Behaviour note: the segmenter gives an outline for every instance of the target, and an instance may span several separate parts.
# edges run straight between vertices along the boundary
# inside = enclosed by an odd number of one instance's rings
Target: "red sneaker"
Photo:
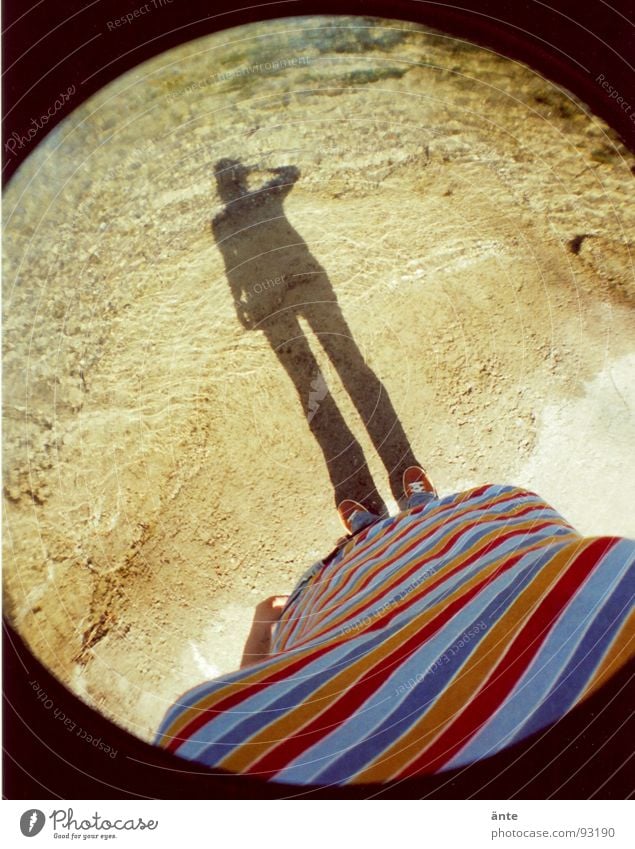
[[[403,487],[406,501],[413,495],[428,492],[432,493],[437,498],[437,493],[435,488],[429,479],[424,469],[417,466],[411,466],[406,469],[403,474]]]
[[[351,520],[354,514],[358,512],[366,513],[369,512],[362,504],[351,499],[344,499],[337,507],[338,513],[343,524],[348,534],[352,534],[353,532],[351,524]]]

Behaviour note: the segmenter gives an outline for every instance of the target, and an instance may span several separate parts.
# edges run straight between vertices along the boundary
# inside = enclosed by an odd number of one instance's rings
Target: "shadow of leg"
[[[397,502],[402,502],[402,472],[409,466],[418,464],[386,390],[380,380],[366,363],[358,347],[336,300],[310,303],[304,315],[339,375],[352,401],[363,420],[374,446],[388,473],[391,490]]]
[[[345,498],[352,498],[362,502],[372,511],[379,514],[386,512],[386,508],[375,487],[361,447],[348,427],[330,392],[302,329],[293,311],[283,310],[263,321],[258,327],[264,334],[295,387],[307,422],[322,451],[333,487],[336,505]]]

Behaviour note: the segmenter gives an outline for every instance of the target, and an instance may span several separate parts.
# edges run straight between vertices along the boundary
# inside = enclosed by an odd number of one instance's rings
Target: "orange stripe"
[[[426,519],[429,520],[430,514],[436,511],[440,512],[435,525],[426,527],[419,536],[410,536],[397,551],[392,553],[389,560],[384,559],[388,548],[394,545],[395,536],[411,534],[412,526],[409,522],[403,529],[399,529],[397,524],[384,544],[374,549],[370,555],[378,564],[369,569],[363,559],[377,543],[375,539],[359,544],[353,556],[358,562],[354,565],[339,561],[337,568],[347,565],[358,573],[358,577],[348,588],[341,585],[329,590],[331,574],[321,582],[327,591],[319,591],[312,601],[312,606],[319,606],[323,612],[313,622],[314,626],[324,621],[332,610],[332,601],[343,595],[347,598],[356,594],[362,583],[370,583],[375,576],[400,559],[408,547],[417,547],[428,536],[434,535],[445,523],[449,511],[453,521],[462,515],[468,519],[461,526],[452,528],[451,536],[455,537],[459,536],[471,527],[475,527],[482,522],[491,520],[481,515],[471,522],[475,509],[490,510],[493,506],[509,501],[513,504],[513,500],[525,491],[516,489],[513,493],[505,492],[489,500],[486,505],[476,505],[470,500],[466,500],[473,490],[460,494],[452,503],[426,508]],[[447,544],[450,532],[425,552],[425,559],[420,559],[419,568],[429,559],[433,559]],[[511,507],[504,516],[505,522],[512,521],[521,512],[531,508],[544,506],[525,502]],[[402,566],[400,574],[413,570],[413,560]],[[316,635],[314,627],[308,634],[304,632],[306,639],[314,639]],[[569,528],[563,519],[559,522],[550,518],[549,522]],[[343,620],[348,620],[353,615],[348,608],[343,615]],[[455,503],[465,502],[463,510],[456,510]],[[329,624],[328,629],[339,627],[338,620]],[[369,603],[367,599],[358,605],[357,611]],[[495,519],[500,520],[503,516],[496,514]],[[535,522],[535,520],[527,520],[530,524]]]
[[[262,683],[271,675],[284,668],[288,660],[282,655],[272,657],[272,662],[262,669],[239,682],[234,682],[207,696],[178,716],[166,731],[161,741],[164,745],[171,737],[178,736],[180,730],[190,723],[199,713],[212,708],[214,704],[224,699],[229,695]],[[517,497],[519,493],[525,493],[521,489],[513,492],[505,492],[487,502],[487,505],[475,505],[470,499],[465,499],[466,513],[471,509],[486,509],[507,499]],[[483,577],[484,572],[479,572],[469,583],[458,588],[449,599],[444,600],[444,605],[449,603],[452,599],[468,590],[476,580]],[[321,644],[320,648],[323,650],[325,646],[330,648],[347,639],[347,635],[338,634]],[[296,661],[300,658],[305,657],[310,658],[315,649],[311,648],[304,651],[294,652],[293,660]],[[456,565],[456,560],[440,569],[436,574],[442,581],[444,572],[451,566]],[[514,513],[531,505],[525,503],[510,511],[505,518],[511,518]],[[549,544],[549,541],[542,538],[540,542],[528,547],[526,551],[530,551],[532,547],[541,547]],[[438,551],[448,539],[443,537],[432,551]],[[487,568],[490,573],[500,566],[500,561],[498,560]],[[438,608],[434,607],[427,613],[426,620],[432,617]],[[299,647],[300,641],[293,640],[292,648]],[[400,552],[413,541],[412,539],[401,547]],[[385,568],[386,563],[382,563],[375,571]],[[411,563],[404,566],[404,570],[413,568]],[[353,616],[349,610],[346,616],[347,621]],[[384,552],[391,543],[387,542],[382,548]],[[461,501],[467,494],[462,493],[457,500]],[[483,542],[479,541],[473,546],[474,550]],[[562,542],[562,536],[558,536],[554,541]],[[519,527],[522,531],[528,523],[524,523]],[[335,628],[337,624],[330,624],[329,630]],[[311,633],[310,638],[315,640],[315,635]],[[460,529],[454,528],[454,533],[458,533]],[[373,552],[373,558],[378,556],[377,552]],[[426,533],[430,534],[430,528],[426,528]],[[359,552],[355,551],[355,557],[359,556]],[[495,531],[489,536],[496,536]],[[422,534],[420,538],[424,538],[426,534]],[[439,528],[435,525],[434,532]],[[346,563],[340,562],[339,566]],[[325,581],[327,587],[329,582]],[[567,527],[566,523],[562,523]]]
[[[453,682],[441,694],[430,709],[417,722],[374,761],[354,777],[354,783],[386,781],[400,773],[424,752],[455,718],[469,708],[470,701],[503,660],[510,644],[534,608],[548,592],[553,584],[568,567],[579,552],[581,541],[577,539],[558,552],[538,573],[507,611],[485,635]],[[495,677],[485,686],[496,686]]]
[[[353,596],[358,592],[361,584],[369,581],[387,567],[401,558],[408,547],[419,545],[426,537],[434,534],[443,526],[446,516],[439,516],[439,524],[424,529],[422,534],[404,541],[403,545],[388,560],[384,559],[371,569],[364,569],[364,562],[359,563],[353,568],[361,570],[358,579],[350,586],[345,589],[341,586],[333,589],[322,601],[325,606],[336,596],[345,592],[347,596]],[[461,526],[452,528],[451,536],[458,537],[472,527],[475,527],[482,522],[492,520],[483,516],[475,519],[470,514],[469,509],[474,509],[475,505],[470,502],[463,513],[467,519]],[[419,567],[435,557],[447,544],[450,533],[440,539],[435,546],[426,550],[425,557],[420,560]],[[523,503],[512,508],[503,516],[497,514],[496,519],[511,522],[521,512],[537,505]],[[385,544],[372,553],[373,559],[384,557],[388,548],[394,544],[394,535]],[[516,528],[530,530],[536,524],[536,518],[525,521]],[[488,509],[494,504],[498,504],[509,498],[510,493],[505,493],[487,504]],[[354,613],[348,608],[344,616],[345,620],[353,617]],[[413,570],[413,561],[404,565],[403,570]],[[355,610],[359,611],[368,603],[367,599],[359,604]],[[562,519],[562,523],[553,520],[553,524],[569,527]],[[318,621],[324,621],[329,612],[328,608],[325,613]],[[411,526],[407,525],[402,533],[408,534]],[[473,550],[477,549],[480,544],[480,540],[475,543]],[[454,511],[451,518],[455,519],[458,511]],[[498,535],[495,528],[490,536]],[[328,628],[336,627],[336,623],[331,623]],[[316,635],[313,631],[311,639]],[[464,556],[470,556],[468,551]],[[552,523],[551,519],[544,520]],[[369,543],[366,548],[373,544]]]
[[[450,596],[441,600],[431,608],[423,612],[406,624],[390,638],[350,666],[323,683],[311,696],[309,702],[300,704],[282,717],[274,721],[262,729],[240,748],[231,752],[218,764],[234,772],[242,772],[266,754],[268,750],[285,738],[300,733],[302,728],[315,719],[336,701],[345,696],[345,691],[361,677],[376,668],[383,668],[384,658],[436,617],[456,599],[460,597],[499,569],[502,561],[498,560],[487,568],[475,574],[470,581],[457,588]]]
[[[633,645],[635,641],[634,633],[635,629],[635,609],[628,616],[615,636],[608,651],[603,658],[593,678],[579,697],[578,701],[585,699],[598,689],[612,676],[622,668],[635,653]]]
[[[470,547],[441,567],[422,585],[416,594],[404,597],[409,603],[413,603],[442,584],[449,577],[448,573],[456,574],[461,571],[465,562],[480,553],[484,554],[490,550],[494,550],[497,538],[508,534],[512,531],[520,533],[531,528],[535,521],[531,520],[507,529],[494,528],[487,536],[482,536]],[[331,630],[353,621],[381,599],[381,595],[375,599],[364,598],[355,607],[348,606],[340,619],[331,620],[323,631],[311,632],[306,635],[306,639],[316,639]],[[538,550],[546,546],[563,542],[563,535],[558,535],[551,538],[545,537],[526,545],[525,549],[518,546],[513,553],[524,556],[533,550]],[[419,563],[414,559],[408,562],[404,568],[411,571],[415,563],[419,569],[425,568],[427,558]],[[398,615],[404,605],[394,605],[393,615]],[[397,584],[404,579],[403,573],[392,577]],[[504,560],[499,557],[494,565],[504,565]],[[356,633],[361,633],[366,629],[363,625]],[[378,617],[374,616],[372,621],[376,622]],[[479,571],[475,577],[483,574]],[[411,577],[416,577],[416,572]],[[385,588],[381,593],[386,593]]]
[[[436,524],[422,528],[421,534],[404,542],[397,552],[392,555],[387,563],[385,559],[386,552],[395,542],[395,536],[406,535],[412,530],[413,524],[409,522],[400,530],[398,521],[386,541],[377,547],[377,539],[366,540],[358,546],[359,550],[354,552],[354,557],[360,561],[352,568],[359,571],[358,579],[345,591],[348,595],[370,576],[374,576],[392,562],[396,562],[402,555],[404,551],[416,539],[418,543],[428,536],[432,536],[445,525],[449,513],[453,521],[460,516],[470,517],[476,509],[487,510],[498,504],[511,499],[511,493],[505,492],[483,505],[476,505],[471,501],[461,510],[455,509],[454,502],[427,508],[425,516],[427,522],[434,512],[439,512]],[[426,557],[432,557],[447,544],[447,534],[437,542],[434,547],[426,551]],[[369,570],[362,559],[372,548],[372,560],[379,560],[378,565]],[[343,587],[335,588],[322,599],[322,604],[328,604],[333,597],[343,592]],[[527,508],[528,504],[521,504],[508,511],[505,518],[510,519],[519,511]],[[461,533],[469,522],[465,522],[461,528],[452,528],[452,536]],[[474,521],[474,525],[479,524],[486,517],[477,517]],[[407,511],[404,515],[411,516],[412,511]]]
[[[281,654],[276,661],[273,655],[272,660],[266,667],[259,670],[255,670],[252,674],[238,682],[229,683],[218,690],[201,698],[197,703],[177,716],[165,731],[158,745],[168,745],[173,737],[178,737],[181,730],[201,713],[212,708],[215,704],[231,695],[251,686],[261,684],[269,677],[290,663],[290,658]],[[304,655],[310,656],[312,649],[294,653],[292,660],[296,661]]]

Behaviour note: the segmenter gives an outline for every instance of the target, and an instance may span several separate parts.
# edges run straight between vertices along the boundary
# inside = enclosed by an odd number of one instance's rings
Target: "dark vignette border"
[[[635,0],[584,0],[517,0],[316,0],[275,0],[263,3],[241,3],[235,0],[150,0],[161,5],[160,13],[148,14],[132,25],[119,27],[115,33],[106,32],[106,23],[142,5],[134,0],[42,0],[36,4],[21,0],[2,0],[4,53],[3,100],[3,185],[33,148],[29,146],[10,154],[4,145],[14,132],[23,133],[33,117],[44,115],[60,93],[74,85],[76,92],[44,126],[38,141],[80,103],[116,77],[144,61],[179,44],[219,30],[263,19],[312,14],[367,15],[414,21],[482,45],[527,64],[557,84],[571,90],[620,135],[625,144],[635,151],[635,102],[627,112],[612,92],[635,101],[635,28]]]
[[[635,70],[629,60],[635,58],[634,0],[614,0],[610,5],[600,0],[553,0],[553,6],[538,0],[458,0],[454,3],[428,0],[341,0],[334,2],[281,0],[262,6],[227,0],[204,0],[172,3],[161,15],[150,15],[140,26],[122,27],[115,38],[103,38],[104,23],[140,5],[129,0],[97,0],[93,3],[44,1],[37,4],[3,0],[4,77],[3,84],[3,183],[7,181],[34,147],[7,154],[4,141],[46,110],[59,93],[74,85],[77,92],[42,130],[38,142],[80,103],[116,77],[153,56],[191,39],[251,21],[303,14],[356,14],[414,21],[487,47],[526,63],[557,84],[568,88],[614,129],[628,147],[635,151],[635,123],[598,80],[599,76],[627,98],[635,99]],[[4,797],[13,799],[178,798],[270,798],[291,797],[493,799],[548,799],[625,798],[632,794],[634,779],[627,767],[633,739],[633,663],[600,690],[550,729],[502,753],[463,770],[394,785],[309,789],[257,781],[210,772],[160,751],[116,727],[69,692],[35,658],[6,622],[3,629],[4,675]],[[118,751],[115,759],[64,730],[54,713],[44,708],[31,683],[34,679],[57,707],[95,738],[101,738]]]
[[[5,624],[4,706],[4,795],[11,799],[267,799],[282,798],[513,799],[625,799],[631,795],[635,780],[628,755],[635,735],[633,700],[635,662],[626,666],[596,693],[548,729],[492,757],[465,768],[392,784],[310,788],[266,782],[200,767],[150,745],[119,728],[75,697],[34,658],[18,635]],[[78,726],[118,751],[113,759],[74,733],[68,734],[53,709],[47,709],[48,699]],[[36,680],[47,701],[41,701],[30,682]]]

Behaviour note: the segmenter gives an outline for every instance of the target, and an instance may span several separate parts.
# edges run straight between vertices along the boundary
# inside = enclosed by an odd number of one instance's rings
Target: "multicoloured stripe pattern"
[[[482,759],[551,724],[617,671],[632,655],[635,542],[618,538],[583,538],[535,494],[511,486],[486,486],[444,498],[375,523],[349,542],[328,565],[316,564],[300,590],[291,596],[276,631],[272,653],[264,662],[198,686],[181,697],[163,719],[156,743],[185,758],[234,772],[304,785],[384,782],[451,769]]]

